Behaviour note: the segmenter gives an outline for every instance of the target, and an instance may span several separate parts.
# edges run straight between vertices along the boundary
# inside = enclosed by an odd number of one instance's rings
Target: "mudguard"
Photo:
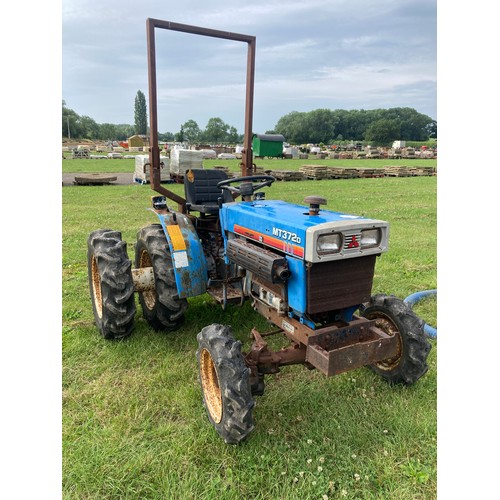
[[[208,276],[206,260],[200,240],[192,223],[186,215],[178,212],[168,212],[162,214],[152,211],[158,216],[166,237],[171,252],[173,269],[175,277],[179,298],[186,298],[200,295],[206,292]]]

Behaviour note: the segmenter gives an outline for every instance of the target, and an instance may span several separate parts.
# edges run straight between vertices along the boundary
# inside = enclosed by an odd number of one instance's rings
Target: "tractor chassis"
[[[303,364],[310,369],[316,368],[328,377],[399,356],[400,344],[397,335],[389,335],[376,326],[376,321],[356,316],[349,323],[339,322],[314,330],[297,320],[279,313],[274,309],[255,300],[254,309],[280,329],[265,333],[260,333],[254,328],[251,333],[254,340],[249,352],[245,355],[245,363],[251,370],[250,381],[254,394],[258,394],[264,375],[278,373],[281,366]],[[291,341],[291,345],[275,352],[269,348],[265,338],[279,333],[283,334]]]
[[[251,370],[251,384],[256,394],[260,392],[256,388],[261,384],[264,375],[278,373],[282,366],[302,364],[311,369],[316,368],[328,377],[399,356],[400,344],[397,335],[387,333],[376,326],[376,321],[354,315],[352,321],[347,323],[341,321],[314,330],[292,317],[287,316],[259,301],[254,299],[253,308],[266,319],[278,327],[278,329],[267,333],[261,333],[254,328],[250,334],[254,341],[245,358],[245,363]],[[154,282],[153,269],[150,267],[131,269],[135,292],[154,291]],[[290,340],[291,345],[278,351],[272,351],[264,339],[274,334],[283,334]],[[239,300],[243,300],[242,296],[238,294]]]
[[[261,333],[254,328],[250,334],[254,341],[245,358],[245,364],[251,369],[251,385],[256,388],[263,375],[278,373],[281,366],[302,364],[311,369],[316,368],[327,376],[331,376],[399,356],[400,344],[397,335],[391,335],[378,328],[375,321],[354,315],[353,320],[347,323],[341,321],[314,330],[292,317],[286,316],[258,300],[254,300],[253,308],[270,322],[277,326],[278,330],[265,333]],[[132,275],[135,291],[141,292],[154,290],[154,279],[152,267],[132,269]],[[264,338],[277,334],[283,334],[290,340],[291,345],[278,351],[271,350]],[[242,296],[238,294],[239,299],[243,300]]]

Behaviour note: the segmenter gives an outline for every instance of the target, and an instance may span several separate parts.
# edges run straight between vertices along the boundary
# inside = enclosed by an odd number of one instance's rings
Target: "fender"
[[[206,292],[208,276],[206,260],[201,243],[193,225],[189,218],[185,215],[179,212],[173,212],[159,213],[154,210],[148,209],[157,215],[161,224],[169,246],[172,258],[172,266],[175,278],[179,298],[186,298],[200,295]]]

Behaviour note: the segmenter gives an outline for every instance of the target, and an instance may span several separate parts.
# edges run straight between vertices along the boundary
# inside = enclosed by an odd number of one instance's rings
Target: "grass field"
[[[266,158],[261,160],[257,159],[254,161],[256,165],[266,169],[283,170],[298,170],[303,164],[322,165],[337,167],[368,168],[381,168],[385,166],[421,166],[436,167],[438,163],[436,159],[354,159],[326,159],[322,160],[310,159],[305,160],[293,159],[270,159]],[[62,172],[67,173],[98,172],[98,173],[133,172],[135,160],[130,158],[114,159],[72,159],[68,157],[62,162]],[[205,168],[212,168],[216,165],[220,165],[228,167],[232,172],[240,172],[239,160],[207,159],[203,161]]]
[[[103,341],[94,325],[86,270],[86,239],[91,230],[107,227],[121,231],[132,259],[136,230],[155,221],[155,216],[146,210],[152,192],[146,185],[86,187],[75,186],[63,187],[63,330],[62,335],[63,375],[63,498],[290,499],[436,499],[436,446],[437,340],[432,340],[428,373],[413,387],[390,387],[370,370],[361,369],[331,378],[299,366],[286,368],[276,376],[266,378],[266,393],[258,399],[254,414],[257,426],[247,442],[235,447],[224,444],[210,425],[201,402],[201,393],[197,380],[196,335],[205,325],[216,322],[231,324],[235,335],[248,348],[248,335],[253,325],[266,332],[265,322],[246,304],[243,308],[231,307],[224,313],[207,295],[191,299],[184,326],[176,333],[155,333],[142,318],[139,305],[133,335],[123,342]],[[328,198],[327,208],[387,220],[391,224],[389,252],[378,258],[373,292],[393,294],[403,298],[416,291],[436,288],[436,177],[415,177],[276,183],[267,190],[267,197],[299,203],[311,193]],[[85,171],[132,171],[133,160],[63,160],[63,171],[85,165]],[[429,299],[415,307],[416,312],[432,326],[437,326],[436,300]],[[373,169],[373,161],[361,160],[362,165]],[[182,185],[172,185],[172,190],[182,193]],[[112,161],[127,169],[116,170]],[[340,160],[321,161],[338,165]],[[92,170],[104,166],[113,170]],[[345,160],[352,167],[355,160]]]

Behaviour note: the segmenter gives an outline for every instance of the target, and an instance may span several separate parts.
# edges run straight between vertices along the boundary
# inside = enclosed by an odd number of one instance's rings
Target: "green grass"
[[[413,387],[391,387],[368,369],[362,369],[329,378],[299,366],[284,368],[280,374],[266,378],[266,393],[258,398],[254,414],[257,426],[248,441],[238,446],[226,446],[211,427],[202,406],[196,366],[196,335],[205,325],[215,322],[230,324],[236,337],[248,348],[248,336],[253,325],[266,332],[265,321],[247,305],[223,312],[207,295],[191,299],[185,323],[177,333],[161,334],[150,329],[138,309],[134,334],[124,342],[103,341],[94,325],[86,269],[86,237],[91,230],[104,227],[121,230],[132,259],[136,230],[155,221],[155,216],[146,210],[152,191],[146,186],[63,187],[63,337],[63,498],[100,499],[104,498],[313,499],[329,498],[370,499],[436,499],[436,446],[437,340],[433,340],[428,373]],[[300,203],[307,194],[318,194],[328,199],[327,208],[389,220],[391,227],[389,252],[378,258],[373,293],[391,293],[403,298],[416,291],[436,288],[436,177],[417,177],[276,183],[267,190],[267,197]],[[437,327],[436,299],[427,299],[415,307],[415,311],[430,324]],[[173,191],[182,192],[182,185],[172,185]],[[84,163],[92,160],[69,160]]]
[[[261,160],[257,159],[253,163],[266,169],[279,170],[297,170],[303,165],[309,164],[316,165],[325,165],[335,167],[370,168],[381,168],[385,166],[419,166],[437,167],[437,159],[362,159],[326,159],[322,160],[312,159],[303,160],[295,159],[266,159]],[[65,173],[78,173],[87,172],[110,173],[128,172],[132,173],[134,170],[135,160],[130,158],[112,159],[74,159],[67,157],[62,163],[62,171]],[[216,165],[220,165],[228,167],[232,172],[240,172],[240,160],[205,159],[203,162],[205,168],[212,168]]]

